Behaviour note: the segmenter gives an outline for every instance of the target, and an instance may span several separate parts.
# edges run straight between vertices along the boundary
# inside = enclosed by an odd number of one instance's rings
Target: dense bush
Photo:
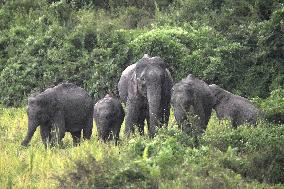
[[[161,56],[168,64],[175,81],[179,80],[191,72],[209,83],[216,83],[231,91],[247,96],[267,97],[271,91],[279,88],[283,83],[283,5],[280,0],[269,3],[261,0],[248,1],[244,0],[234,2],[227,0],[220,1],[212,0],[201,1],[193,0],[182,1],[178,0],[141,1],[123,0],[116,1],[106,0],[95,1],[91,0],[53,0],[49,1],[39,0],[33,1],[4,1],[0,9],[0,85],[1,91],[0,102],[5,105],[14,106],[22,104],[28,95],[34,91],[41,91],[48,87],[64,81],[73,82],[87,89],[95,98],[99,98],[107,92],[116,93],[116,85],[122,70],[139,59],[145,52],[153,56]]]
[[[226,124],[214,125],[214,127],[206,131],[206,134],[203,138],[205,144],[214,146],[223,151],[231,150],[234,155],[228,156],[222,160],[225,167],[229,168],[241,174],[245,177],[252,179],[256,179],[261,182],[276,183],[283,183],[284,181],[283,169],[284,165],[283,158],[284,153],[283,149],[284,141],[284,129],[283,125],[277,126],[263,122],[260,122],[257,127],[247,126],[241,126],[237,129],[233,129]]]
[[[142,34],[136,38],[130,43],[133,50],[134,57],[139,58],[145,53],[155,56],[160,56],[165,59],[174,78],[177,81],[185,77],[190,73],[192,73],[209,82],[222,84],[228,88],[233,88],[232,83],[234,84],[238,78],[237,70],[234,68],[238,66],[234,61],[239,58],[238,55],[241,51],[241,45],[230,42],[220,35],[212,28],[205,26],[201,27],[185,26],[185,29],[178,27],[161,27]]]
[[[258,98],[254,99],[259,105],[264,112],[264,117],[269,121],[276,123],[284,123],[284,89],[282,88],[278,88],[280,89],[273,90],[268,98],[264,100]]]
[[[199,147],[194,147],[194,142],[191,138],[174,127],[159,130],[158,135],[153,139],[149,139],[145,137],[138,137],[132,138],[129,142],[125,141],[121,144],[119,155],[112,154],[104,151],[102,160],[98,161],[91,157],[83,161],[77,161],[75,169],[70,170],[58,178],[61,184],[60,187],[70,188],[71,187],[95,188],[100,186],[116,188],[222,188],[234,188],[238,187],[245,188],[261,188],[265,186],[252,181],[256,179],[260,182],[275,183],[283,183],[283,149],[284,131],[283,127],[273,125],[269,126],[263,123],[255,127],[242,126],[237,129],[230,128],[225,125],[218,125],[217,120],[211,121],[211,127],[200,140],[202,141]],[[244,181],[243,178],[248,179],[249,182]]]
[[[174,119],[171,113],[171,123],[169,127],[160,129],[155,137],[150,139],[146,136],[135,136],[128,138],[122,135],[118,146],[111,142],[104,143],[97,140],[95,126],[93,132],[93,138],[89,141],[84,141],[77,147],[72,147],[72,138],[70,134],[66,134],[62,148],[45,149],[40,138],[40,132],[36,132],[31,145],[27,149],[20,146],[26,132],[28,119],[25,108],[4,108],[0,106],[0,141],[2,153],[0,157],[1,162],[6,162],[0,164],[1,188],[24,188],[28,187],[35,188],[175,188],[179,189],[188,188],[206,189],[211,188],[268,188],[279,189],[284,187],[283,174],[283,155],[284,129],[283,125],[269,124],[264,122],[258,123],[256,127],[242,126],[236,129],[229,127],[229,124],[220,124],[216,117],[211,118],[205,134],[199,138],[199,145],[189,136],[181,132],[176,125],[172,126]]]

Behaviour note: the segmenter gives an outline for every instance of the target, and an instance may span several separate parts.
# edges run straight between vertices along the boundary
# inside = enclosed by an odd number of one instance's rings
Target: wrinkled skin
[[[241,97],[242,96],[235,95],[223,89],[217,85],[213,84],[209,86],[214,96],[214,108],[217,114],[218,119],[222,120],[223,119],[228,119],[230,120],[233,127],[236,127],[240,125],[245,123],[252,124],[256,124],[257,118],[260,112],[250,101],[245,98]]]
[[[38,126],[40,126],[40,131],[42,140],[45,146],[47,146],[49,142],[53,145],[55,142],[60,143],[66,132],[70,132],[72,136],[74,145],[76,145],[80,142],[81,134],[82,129],[83,131],[83,137],[86,139],[90,139],[92,133],[93,121],[93,103],[92,99],[87,92],[83,89],[73,84],[69,83],[64,83],[66,84],[61,84],[52,88],[50,88],[39,94],[28,98],[28,131],[26,136],[22,143],[23,146],[27,146],[31,139]]]
[[[177,122],[180,128],[185,132],[196,136],[202,134],[206,130],[209,119],[210,119],[213,106],[213,96],[209,87],[205,82],[197,78],[190,74],[185,78],[178,83],[174,85],[172,89],[172,93],[171,102],[174,109],[174,115]]]
[[[119,100],[109,95],[106,95],[105,97],[97,102],[94,107],[94,117],[96,124],[98,135],[98,137],[104,141],[109,140],[115,139],[115,140],[116,145],[119,139],[119,134],[122,122],[123,122],[125,114],[122,106]]]
[[[118,86],[119,94],[121,99],[126,105],[126,124],[125,133],[127,137],[134,132],[134,126],[138,126],[139,131],[142,136],[144,133],[144,123],[145,119],[147,120],[149,136],[154,137],[157,127],[168,124],[170,109],[170,101],[171,95],[172,79],[170,73],[166,67],[164,61],[159,57],[150,57],[147,55],[143,55],[145,56],[135,64],[131,65],[125,69],[121,76]]]

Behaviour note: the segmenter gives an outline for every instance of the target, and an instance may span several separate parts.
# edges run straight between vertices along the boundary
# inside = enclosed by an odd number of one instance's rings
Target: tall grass
[[[67,169],[74,167],[74,161],[85,158],[89,153],[93,154],[96,158],[100,159],[102,155],[102,148],[106,147],[102,145],[94,138],[90,141],[85,141],[78,147],[72,147],[72,139],[70,134],[66,134],[63,147],[59,148],[45,149],[41,141],[39,132],[37,131],[32,139],[31,144],[28,148],[22,147],[20,144],[26,134],[27,128],[27,116],[24,108],[18,109],[10,108],[12,109],[3,109],[2,107],[0,115],[0,149],[1,153],[0,158],[0,188],[19,188],[52,188],[56,186],[56,182],[53,177],[62,173]],[[108,148],[116,148],[115,146],[111,146]]]
[[[175,128],[172,114],[168,130],[163,128],[155,139],[150,139],[146,136],[142,137],[137,135],[126,141],[122,134],[120,145],[115,146],[114,142],[104,143],[97,140],[95,126],[93,132],[93,138],[89,141],[83,141],[79,147],[73,147],[71,135],[67,133],[63,141],[63,147],[45,149],[41,141],[39,131],[35,133],[29,147],[25,148],[20,145],[27,131],[27,117],[25,108],[9,109],[0,108],[0,188],[56,188],[60,187],[69,188],[79,187],[84,188],[98,188],[98,186],[107,186],[111,188],[213,188],[284,188],[284,185],[279,183],[279,179],[272,185],[269,179],[264,179],[255,173],[263,171],[267,167],[258,167],[254,160],[260,160],[255,158],[260,149],[253,149],[262,144],[260,140],[268,140],[265,142],[276,144],[278,140],[282,140],[284,131],[280,126],[271,126],[275,129],[260,124],[256,129],[245,126],[235,130],[229,127],[227,122],[219,124],[215,116],[211,118],[207,131],[201,139],[201,147],[195,148],[190,138]],[[281,171],[284,167],[281,163],[281,157],[272,163],[281,168],[272,170]],[[282,172],[263,175],[268,178],[274,175],[281,176]],[[261,154],[265,160],[267,154]]]

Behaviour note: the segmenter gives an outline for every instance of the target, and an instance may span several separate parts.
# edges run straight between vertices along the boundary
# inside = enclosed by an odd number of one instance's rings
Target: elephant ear
[[[28,105],[31,106],[35,105],[37,101],[36,97],[32,97],[34,96],[28,98]]]
[[[213,96],[215,100],[214,103],[215,107],[216,106],[222,102],[228,102],[230,99],[232,94],[224,89],[215,84],[211,84],[213,85],[209,85],[209,86],[211,90],[212,92],[213,90]]]
[[[199,117],[199,121],[202,126],[205,119],[204,115],[205,115],[203,104],[199,95],[195,92],[193,94],[193,103],[196,113]],[[203,129],[205,129],[204,127]]]
[[[60,105],[56,95],[52,92],[48,93],[43,93],[39,95],[37,100],[38,104],[41,108],[45,109],[46,113],[51,116],[56,112],[60,110],[61,110],[62,107]]]
[[[132,98],[138,95],[138,85],[136,76],[136,72],[134,72],[131,78],[131,80],[130,78],[128,85],[129,83],[128,92],[128,98]]]
[[[149,56],[145,56],[145,55],[136,63],[135,72],[135,73],[139,75],[148,65],[149,67],[150,61]]]

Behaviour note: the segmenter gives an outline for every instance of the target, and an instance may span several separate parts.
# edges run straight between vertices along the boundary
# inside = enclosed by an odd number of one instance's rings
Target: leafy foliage
[[[2,153],[0,157],[0,188],[158,188],[283,188],[283,155],[283,91],[284,77],[283,32],[283,1],[247,0],[232,1],[228,0],[85,0],[23,0],[21,1],[0,1],[0,149]],[[190,73],[195,75],[209,83],[215,83],[235,93],[249,97],[256,97],[255,101],[263,110],[267,120],[275,123],[259,122],[256,127],[242,126],[236,129],[231,128],[225,123],[220,123],[213,117],[205,134],[198,139],[200,145],[196,147],[196,140],[179,131],[175,126],[160,130],[157,136],[153,139],[135,136],[130,140],[123,138],[119,146],[97,142],[96,138],[83,142],[80,147],[72,148],[71,136],[67,136],[63,149],[44,149],[37,134],[32,145],[28,150],[19,146],[26,130],[27,118],[24,109],[5,109],[4,106],[22,106],[29,94],[66,81],[72,82],[88,90],[96,100],[108,93],[117,93],[117,85],[121,72],[129,65],[136,62],[145,53],[155,56],[161,56],[166,62],[176,82]]]
[[[84,141],[77,147],[72,147],[72,137],[68,133],[64,138],[64,146],[49,149],[45,149],[40,139],[40,135],[37,131],[28,149],[21,147],[19,143],[23,140],[27,127],[27,117],[25,109],[7,108],[0,107],[0,147],[2,154],[0,158],[0,188],[10,187],[15,188],[101,188],[224,188],[283,188],[283,143],[284,129],[283,125],[278,125],[261,122],[254,127],[248,126],[242,126],[236,129],[231,128],[228,124],[219,123],[215,116],[210,119],[208,128],[203,136],[199,138],[199,146],[196,146],[195,139],[180,131],[174,123],[173,115],[171,114],[169,127],[160,129],[156,137],[152,140],[146,136],[134,136],[129,139],[122,136],[118,147],[111,142],[103,143],[97,140],[96,131],[94,127],[92,140]]]
[[[262,182],[276,183],[283,182],[283,171],[281,171],[283,166],[283,152],[282,148],[284,140],[283,139],[284,129],[282,125],[278,126],[270,125],[264,122],[260,122],[256,127],[246,126],[242,126],[237,129],[232,129],[225,123],[207,130],[206,134],[203,139],[206,144],[212,145],[223,151],[227,151],[230,150],[232,154],[229,158],[225,158],[223,163],[227,167],[239,173],[248,178],[256,179]]]
[[[278,88],[280,89],[273,90],[268,98],[264,100],[262,100],[259,98],[254,99],[264,111],[264,117],[268,120],[275,123],[284,123],[284,89],[282,88]]]
[[[276,89],[283,84],[283,34],[283,5],[281,1],[265,2],[261,0],[248,1],[244,0],[234,2],[227,0],[220,1],[210,0],[203,1],[189,0],[182,1],[178,0],[141,1],[121,0],[117,1],[105,0],[96,1],[90,0],[63,0],[47,1],[39,0],[33,1],[28,0],[20,2],[10,1],[3,2],[0,11],[0,85],[1,91],[0,102],[7,106],[20,106],[29,94],[35,91],[40,91],[64,81],[69,81],[88,89],[96,99],[102,97],[107,92],[116,93],[116,87],[119,76],[126,66],[133,63],[147,53],[153,56],[161,56],[168,64],[176,82],[191,72],[209,83],[216,83],[231,91],[247,96],[254,96],[267,97],[271,91]]]

